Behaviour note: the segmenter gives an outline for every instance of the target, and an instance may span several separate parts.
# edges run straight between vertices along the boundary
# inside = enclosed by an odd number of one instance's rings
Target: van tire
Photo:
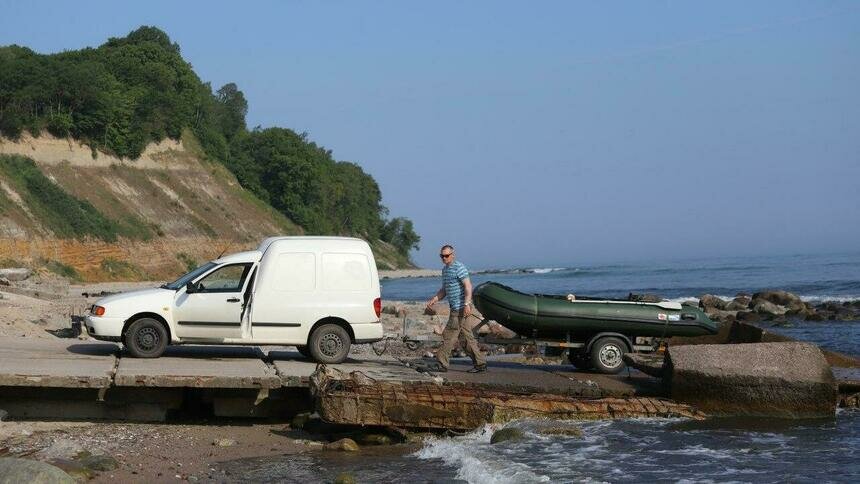
[[[301,345],[297,345],[296,348],[299,353],[304,357],[309,359],[313,357],[310,351],[308,346]]]
[[[156,358],[161,356],[166,349],[169,343],[169,337],[167,331],[161,322],[152,318],[140,318],[129,325],[126,331],[123,335],[123,341],[128,351],[133,357],[140,358]]]
[[[335,324],[323,324],[314,330],[309,339],[309,349],[312,357],[318,362],[328,364],[340,363],[345,360],[349,352],[351,342],[350,337],[346,330],[340,326]]]

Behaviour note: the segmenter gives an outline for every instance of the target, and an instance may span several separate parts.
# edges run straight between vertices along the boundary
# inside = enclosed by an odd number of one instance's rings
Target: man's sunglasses
[[[445,254],[441,254],[440,252],[439,256],[444,259],[449,257],[453,255],[453,253]]]

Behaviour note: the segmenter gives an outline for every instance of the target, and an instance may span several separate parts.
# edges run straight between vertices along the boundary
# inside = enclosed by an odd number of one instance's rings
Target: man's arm
[[[426,307],[430,307],[437,302],[445,298],[446,294],[446,292],[444,288],[444,286],[442,286],[432,298],[427,302]]]
[[[467,277],[462,280],[464,289],[464,304],[465,302],[464,311],[464,315],[470,315],[472,308],[472,284],[470,279],[471,278]]]

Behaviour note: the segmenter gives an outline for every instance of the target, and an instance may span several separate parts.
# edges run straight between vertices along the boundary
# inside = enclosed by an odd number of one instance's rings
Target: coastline
[[[381,280],[391,279],[412,278],[418,278],[441,277],[441,269],[425,269],[420,268],[416,269],[406,269],[384,270],[379,270],[378,273]]]

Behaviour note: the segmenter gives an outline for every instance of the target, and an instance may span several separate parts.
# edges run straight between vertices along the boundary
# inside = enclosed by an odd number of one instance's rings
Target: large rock
[[[798,295],[784,291],[764,291],[753,294],[752,299],[754,305],[756,300],[764,300],[780,306],[789,307],[800,307],[804,306],[804,303]]]
[[[20,483],[37,484],[76,484],[75,480],[65,472],[57,467],[43,462],[33,460],[16,458],[0,458],[0,484],[16,484]]]
[[[25,280],[31,276],[32,270],[28,268],[2,268],[0,271],[0,278],[4,278],[9,281],[16,282]]]
[[[726,310],[742,311],[748,309],[751,301],[751,297],[747,295],[743,294],[738,294],[732,301],[727,304]]]
[[[727,308],[728,302],[716,296],[708,294],[706,294],[699,297],[699,306],[704,309],[707,310],[712,308],[720,310],[724,310]]]
[[[762,416],[788,418],[828,417],[834,415],[838,393],[830,367],[819,348],[811,343],[786,342],[779,343],[679,346],[670,346],[666,361],[666,383],[673,399],[693,405],[709,415],[726,416]]]
[[[787,308],[765,300],[754,300],[751,305],[754,312],[769,317],[784,315],[787,311]]]

